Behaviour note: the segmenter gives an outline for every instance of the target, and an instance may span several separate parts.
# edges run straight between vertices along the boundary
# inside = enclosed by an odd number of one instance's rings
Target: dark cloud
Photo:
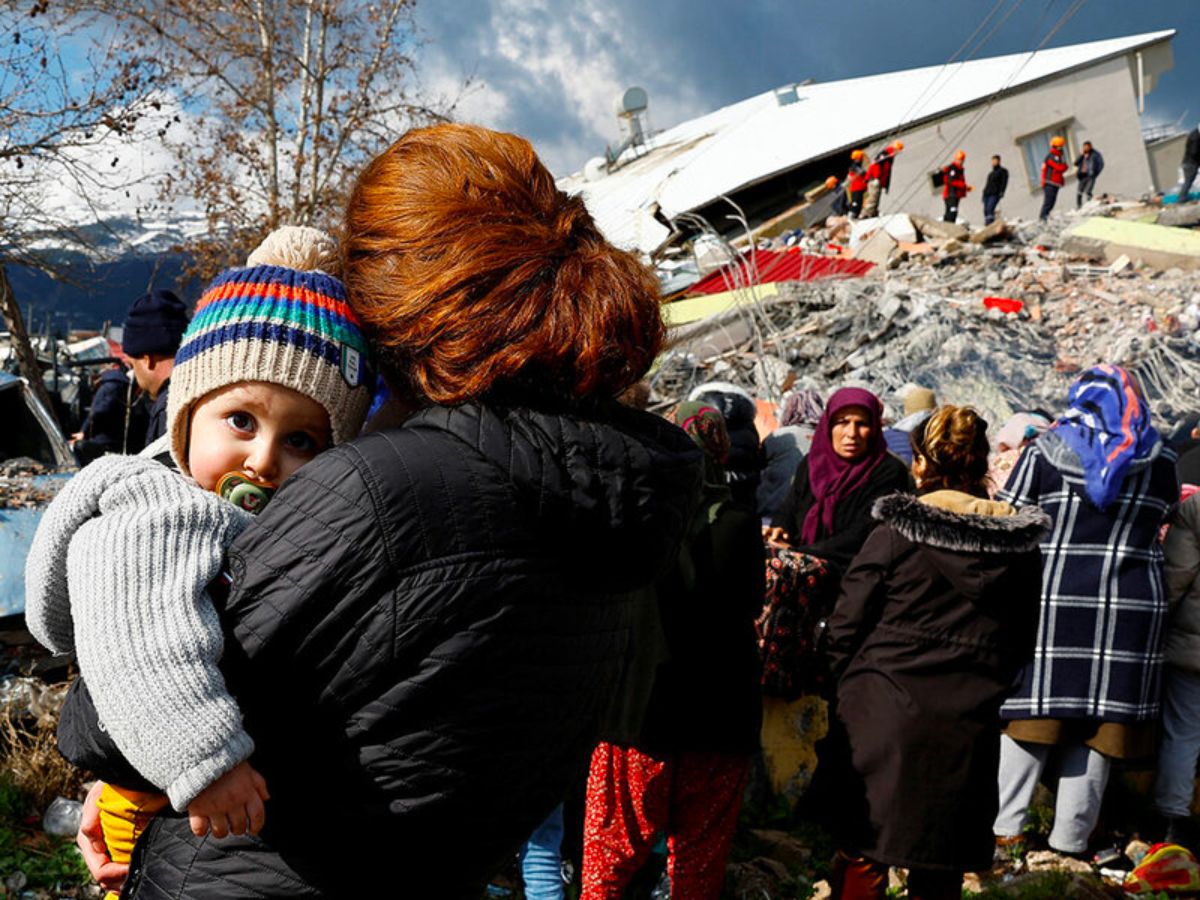
[[[957,51],[993,8],[993,3],[949,4],[943,0],[858,0],[854,3],[754,0],[736,5],[716,0],[455,0],[451,3],[428,1],[418,14],[430,43],[425,50],[426,74],[445,86],[474,72],[484,85],[463,104],[467,118],[527,135],[558,174],[572,171],[618,136],[612,103],[620,88],[637,83],[649,92],[651,123],[660,128],[785,83],[811,78],[823,81],[942,63]],[[1165,0],[1152,4],[1113,0],[1091,0],[1054,35],[1048,47],[1176,27],[1175,68],[1147,100],[1147,118],[1169,122],[1185,114],[1188,126],[1200,120],[1200,102],[1193,87],[1200,82],[1200,4],[1194,0]],[[1026,51],[1035,47],[1073,3],[1068,0],[1002,1],[980,36],[1014,10],[971,58]]]

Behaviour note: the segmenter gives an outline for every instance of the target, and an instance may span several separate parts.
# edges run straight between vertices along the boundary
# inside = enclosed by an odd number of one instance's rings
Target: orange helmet
[[[964,150],[959,149],[954,155],[954,160],[959,161],[965,160],[966,155]]]
[[[851,160],[856,161],[862,160],[865,156],[865,152],[861,149],[854,149],[851,154]]]
[[[825,182],[825,187],[832,190],[837,187],[839,183],[838,179],[834,176],[829,176]]]
[[[897,152],[904,150],[904,145],[902,141],[898,140],[892,145],[892,149]]]
[[[1066,142],[1064,137],[1060,136],[1056,136],[1051,139],[1050,144],[1051,147],[1064,147]]]

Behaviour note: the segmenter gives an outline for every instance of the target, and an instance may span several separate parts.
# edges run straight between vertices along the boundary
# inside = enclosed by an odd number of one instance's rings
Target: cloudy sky
[[[571,173],[618,138],[612,103],[622,88],[636,84],[648,90],[651,126],[659,129],[782,84],[809,79],[824,81],[943,63],[966,46],[959,58],[979,58],[1034,49],[1058,25],[1046,46],[1052,47],[1169,28],[1180,31],[1174,42],[1175,67],[1147,100],[1147,121],[1158,123],[1182,119],[1191,128],[1200,117],[1200,0],[974,0],[954,3],[944,0],[668,0],[418,0],[418,18],[426,38],[421,67],[427,91],[451,97],[465,78],[474,77],[477,86],[462,98],[457,117],[526,135],[558,176]]]

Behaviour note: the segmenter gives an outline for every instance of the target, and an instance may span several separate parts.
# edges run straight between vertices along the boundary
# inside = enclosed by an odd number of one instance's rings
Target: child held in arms
[[[76,652],[81,676],[72,687],[59,728],[59,747],[72,762],[95,771],[105,782],[97,804],[110,858],[126,863],[140,832],[166,803],[189,815],[195,834],[257,833],[265,821],[266,782],[248,761],[255,747],[218,666],[224,639],[209,587],[221,574],[224,552],[280,483],[320,452],[359,433],[370,399],[366,341],[336,276],[337,248],[332,238],[316,229],[288,227],[272,233],[241,268],[225,271],[205,291],[177,354],[169,399],[167,434],[137,456],[104,456],[79,472],[48,507],[29,553],[26,573],[28,626],[35,637],[54,653]],[[106,734],[124,759],[115,762],[101,748]]]

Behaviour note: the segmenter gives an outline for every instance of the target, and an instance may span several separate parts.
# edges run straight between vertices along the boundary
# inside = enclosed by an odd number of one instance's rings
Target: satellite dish
[[[615,114],[620,117],[631,117],[645,111],[648,104],[648,97],[646,91],[639,87],[629,87],[615,100]]]

